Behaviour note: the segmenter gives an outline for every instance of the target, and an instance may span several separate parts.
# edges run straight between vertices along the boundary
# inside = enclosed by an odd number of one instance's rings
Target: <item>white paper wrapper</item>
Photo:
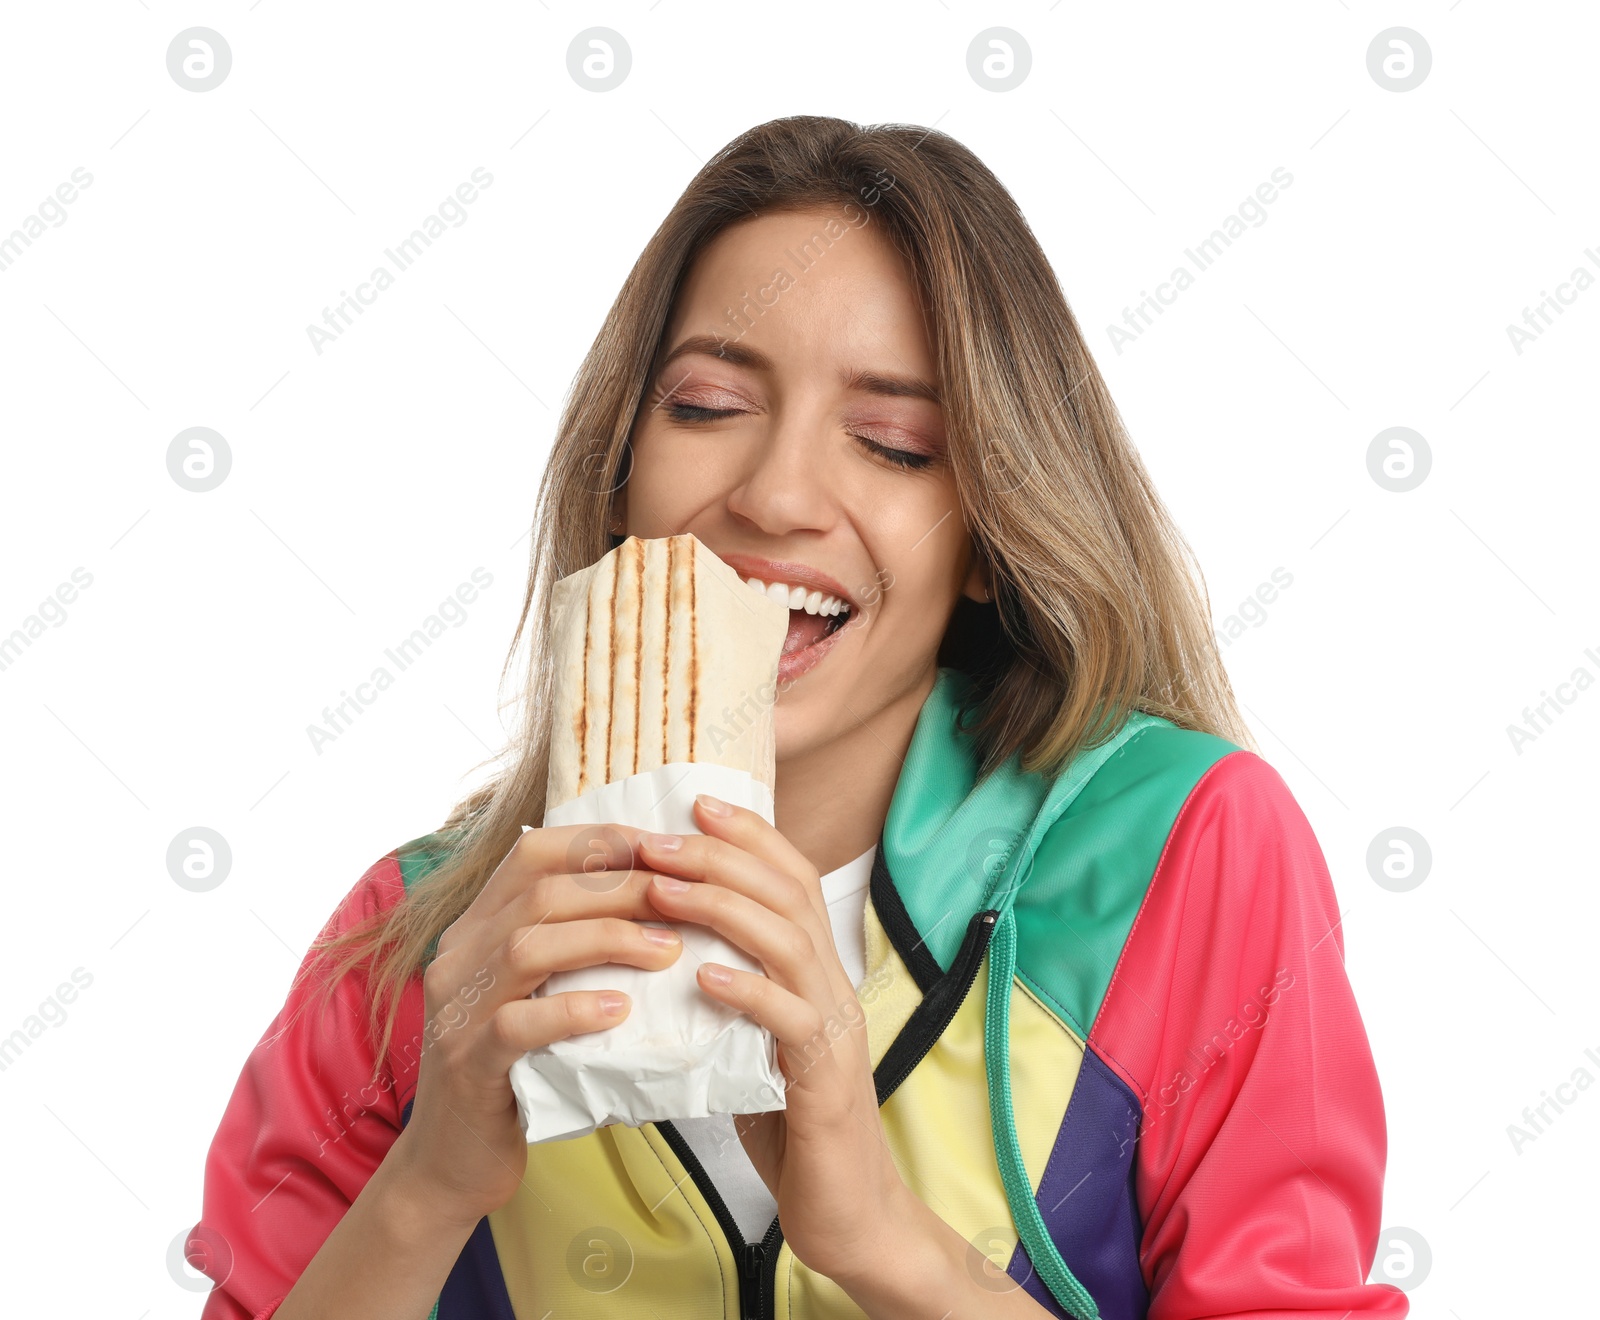
[[[613,964],[552,974],[535,995],[594,989],[619,989],[631,997],[630,1015],[617,1026],[567,1039],[525,1054],[509,1071],[523,1129],[530,1144],[581,1136],[613,1122],[636,1126],[653,1121],[784,1109],[784,1084],[772,1035],[747,1016],[714,1001],[699,988],[695,971],[705,960],[757,973],[762,969],[739,949],[705,926],[673,923],[684,942],[683,952],[671,967],[654,972]],[[546,826],[615,823],[666,833],[699,833],[691,814],[695,793],[704,792],[774,820],[772,792],[747,772],[711,763],[674,762],[591,790],[546,812]]]

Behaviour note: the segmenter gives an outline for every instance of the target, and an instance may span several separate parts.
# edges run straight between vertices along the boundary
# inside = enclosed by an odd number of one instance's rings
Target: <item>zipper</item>
[[[665,1140],[707,1202],[732,1248],[738,1268],[739,1286],[739,1314],[742,1320],[766,1320],[763,1308],[763,1282],[766,1241],[772,1237],[777,1224],[776,1218],[762,1241],[752,1243],[745,1240],[726,1203],[711,1181],[702,1163],[687,1142],[670,1121],[658,1121],[653,1125]]]
[[[751,1314],[754,1320],[772,1320],[775,1315],[775,1296],[777,1265],[783,1237],[779,1218],[775,1216],[759,1246],[761,1270],[756,1297],[756,1308]]]
[[[969,994],[995,928],[999,912],[991,909],[975,914],[949,971],[933,984],[888,1049],[873,1076],[880,1107],[934,1047]],[[780,1220],[775,1217],[760,1242],[747,1241],[693,1150],[669,1120],[654,1124],[705,1198],[733,1250],[738,1267],[740,1320],[774,1320],[777,1261],[784,1240]]]
[[[880,1107],[933,1048],[969,994],[995,928],[998,914],[994,909],[974,914],[951,970],[931,988],[885,1054],[873,1078]],[[774,1317],[777,1262],[783,1239],[781,1223],[776,1217],[758,1248],[764,1267],[756,1310],[744,1313],[753,1320],[770,1320]]]
[[[744,1242],[740,1252],[740,1311],[745,1320],[759,1320],[762,1266],[764,1259],[763,1243]]]

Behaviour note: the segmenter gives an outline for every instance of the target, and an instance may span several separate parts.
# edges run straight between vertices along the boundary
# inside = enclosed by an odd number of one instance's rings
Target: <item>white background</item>
[[[131,1319],[198,1315],[201,1299],[168,1275],[168,1246],[199,1217],[203,1156],[241,1064],[281,1002],[304,947],[361,871],[395,844],[434,828],[501,736],[496,685],[522,594],[532,497],[564,392],[628,268],[699,163],[745,127],[787,113],[936,125],[973,149],[1012,191],[1043,242],[1140,449],[1204,566],[1218,624],[1279,567],[1294,581],[1224,654],[1263,748],[1311,818],[1335,877],[1353,981],[1385,1088],[1390,1146],[1383,1223],[1419,1232],[1433,1253],[1412,1314],[1462,1319],[1592,1308],[1593,1171],[1600,1156],[1600,1086],[1586,1091],[1519,1153],[1506,1128],[1581,1067],[1600,1079],[1593,821],[1599,684],[1518,754],[1506,729],[1580,667],[1599,679],[1593,395],[1600,289],[1589,289],[1519,355],[1506,329],[1580,265],[1600,277],[1594,68],[1600,25],[1591,6],[1308,1],[1291,5],[883,4],[765,7],[746,4],[374,6],[118,3],[7,6],[0,50],[0,235],[10,232],[81,165],[94,181],[0,277],[4,514],[0,521],[0,636],[81,566],[94,582],[0,677],[9,933],[0,984],[0,1036],[20,1027],[77,967],[93,982],[0,1076],[11,1307]],[[307,728],[479,566],[494,585],[352,728],[316,753]],[[480,165],[495,179],[453,228],[319,356],[305,330]],[[1139,340],[1117,353],[1106,330],[1281,165],[1293,185]],[[234,855],[227,881],[205,894],[177,887],[164,861],[173,836],[198,824],[220,831]],[[634,63],[621,87],[597,95],[567,74],[568,42],[594,24],[622,33]],[[217,429],[233,454],[226,482],[197,495],[168,477],[167,445],[192,425]],[[214,91],[188,92],[167,73],[168,43],[195,24],[225,36],[234,65]],[[968,43],[994,24],[1022,34],[1034,61],[1021,87],[997,94],[968,76]],[[1368,444],[1391,425],[1423,434],[1433,465],[1420,488],[1394,494],[1367,473]],[[1423,34],[1434,60],[1421,86],[1397,94],[1368,75],[1368,44],[1396,24]],[[1433,868],[1419,888],[1390,893],[1368,874],[1368,844],[1398,824],[1428,840]]]

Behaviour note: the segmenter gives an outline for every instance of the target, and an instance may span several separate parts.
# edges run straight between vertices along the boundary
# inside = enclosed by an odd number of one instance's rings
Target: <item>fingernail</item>
[[[677,932],[668,927],[646,925],[641,928],[642,934],[645,940],[664,947],[677,946],[681,942]]]
[[[666,892],[676,894],[686,892],[690,886],[689,882],[678,877],[658,873],[653,879],[657,887]]]
[[[641,840],[647,847],[659,852],[671,852],[680,849],[682,845],[682,837],[675,835],[651,833],[646,832],[641,835]]]
[[[720,817],[730,816],[732,812],[731,806],[725,802],[708,794],[701,793],[696,795],[696,801],[708,814]]]
[[[610,1016],[615,1016],[623,1012],[627,1006],[627,996],[621,992],[611,991],[606,991],[598,993],[597,1002],[603,1014]]]
[[[720,985],[731,984],[732,976],[731,971],[716,964],[707,963],[702,966],[703,974],[708,981]]]

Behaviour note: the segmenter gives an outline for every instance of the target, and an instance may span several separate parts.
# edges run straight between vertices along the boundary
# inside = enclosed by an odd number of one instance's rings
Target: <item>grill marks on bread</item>
[[[670,763],[707,760],[749,772],[770,789],[774,778],[772,716],[776,672],[790,611],[750,591],[739,576],[690,533],[655,539],[629,538],[595,564],[556,582],[552,604],[554,680],[548,806],[552,807],[591,790]]]

